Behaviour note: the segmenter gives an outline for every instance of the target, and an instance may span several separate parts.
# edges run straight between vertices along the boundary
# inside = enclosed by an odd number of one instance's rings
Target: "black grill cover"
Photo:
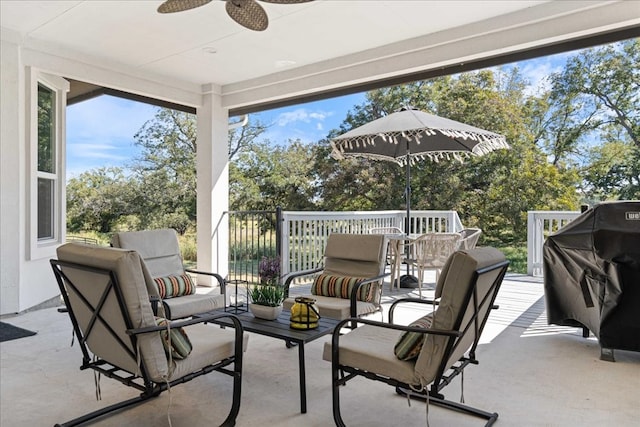
[[[557,232],[548,237],[543,248],[543,260],[545,295],[548,323],[567,326],[586,326],[599,340],[601,347],[606,348],[640,351],[640,201],[601,203],[585,212]]]

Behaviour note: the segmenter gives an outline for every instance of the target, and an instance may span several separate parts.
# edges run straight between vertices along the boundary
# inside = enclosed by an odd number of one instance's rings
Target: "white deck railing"
[[[527,274],[533,276],[543,276],[543,247],[545,239],[552,233],[554,233],[580,215],[580,212],[568,211],[529,211],[527,225]]]
[[[284,211],[281,237],[282,261],[283,274],[315,268],[322,260],[327,238],[330,233],[342,233],[367,234],[371,228],[384,227],[397,227],[403,230],[407,211],[386,211],[312,212]],[[443,232],[455,232],[464,229],[456,211],[412,211],[410,221],[410,233]]]

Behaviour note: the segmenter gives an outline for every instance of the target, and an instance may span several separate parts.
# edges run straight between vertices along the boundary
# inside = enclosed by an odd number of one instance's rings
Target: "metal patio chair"
[[[458,248],[461,237],[460,233],[425,233],[409,243],[410,255],[405,261],[408,265],[416,267],[417,272],[419,296],[422,297],[422,285],[425,270],[434,269],[436,272],[436,283],[442,269],[450,255],[454,253]]]
[[[68,426],[83,424],[112,412],[144,402],[177,385],[213,371],[220,372],[233,378],[233,385],[231,409],[221,425],[233,427],[240,408],[243,351],[246,346],[247,338],[239,321],[233,315],[224,313],[174,322],[154,316],[145,283],[141,259],[136,251],[68,242],[57,249],[58,259],[50,261],[83,355],[80,370],[91,369],[100,374],[141,391],[139,396],[100,409],[59,425]],[[233,326],[225,329],[201,324],[219,317],[230,317]],[[198,334],[186,335],[193,328],[201,328]]]
[[[284,302],[284,308],[289,310],[295,302],[295,298],[289,296],[291,282],[298,277],[314,275],[314,282],[311,288],[311,295],[303,295],[315,299],[320,315],[340,320],[345,318],[362,316],[382,311],[381,302],[383,278],[389,275],[385,270],[387,249],[385,235],[363,234],[346,234],[334,233],[329,235],[325,249],[323,265],[315,269],[292,273],[287,276],[284,284],[286,298]]]
[[[160,309],[164,310],[163,317],[174,320],[189,317],[193,315],[211,311],[225,306],[225,281],[220,274],[190,269],[184,267],[176,232],[172,229],[158,229],[139,231],[114,233],[111,240],[112,247],[136,250],[144,261],[143,269],[148,291],[154,301],[161,301]],[[220,287],[220,294],[208,293],[196,293],[195,281],[191,278],[191,274],[211,276],[215,278]]]
[[[481,229],[477,228],[466,228],[460,231],[461,239],[459,240],[457,249],[462,250],[467,250],[475,248],[477,244],[482,233]]]
[[[359,376],[394,386],[400,392],[433,404],[439,405],[485,419],[487,427],[494,423],[498,415],[445,399],[441,391],[447,385],[470,364],[478,364],[476,349],[482,332],[496,297],[509,263],[501,252],[493,248],[488,247],[456,252],[449,258],[438,281],[434,301],[415,298],[408,298],[396,301],[390,308],[389,324],[366,319],[345,319],[335,329],[331,342],[325,343],[323,358],[332,363],[332,387],[334,420],[337,426],[345,426],[340,407],[340,392],[349,380]],[[408,326],[393,323],[394,312],[399,305],[406,303],[422,304],[427,308],[437,308]],[[360,326],[346,334],[340,334],[341,326],[356,320]],[[384,407],[385,402],[376,402],[375,407]],[[387,425],[393,424],[392,420],[388,420]]]
[[[404,258],[403,256],[404,250],[404,242],[398,238],[393,239],[388,239],[387,248],[387,263],[390,267],[391,272],[390,289],[392,291],[395,284],[399,287],[400,271],[401,264]],[[391,236],[405,236],[404,232],[398,227],[376,227],[369,229],[369,234],[381,234],[388,238]]]

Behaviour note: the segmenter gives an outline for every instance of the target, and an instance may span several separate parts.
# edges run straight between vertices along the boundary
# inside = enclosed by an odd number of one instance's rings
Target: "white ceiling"
[[[10,34],[26,47],[189,91],[202,93],[211,90],[226,96],[225,106],[235,107],[328,90],[378,79],[435,68],[601,32],[640,25],[640,1],[520,1],[321,0],[291,5],[261,3],[270,18],[269,28],[263,32],[254,32],[238,25],[226,15],[224,1],[216,1],[186,12],[163,15],[155,12],[161,1],[150,0],[82,1],[34,1],[0,0],[0,13],[3,36]]]

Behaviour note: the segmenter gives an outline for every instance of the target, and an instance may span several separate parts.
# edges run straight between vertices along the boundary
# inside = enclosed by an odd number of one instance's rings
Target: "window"
[[[37,109],[38,147],[37,162],[37,195],[37,240],[55,239],[54,223],[55,187],[57,178],[56,173],[56,116],[55,118],[56,95],[55,91],[38,82]]]
[[[68,84],[64,79],[46,74],[34,69],[29,70],[28,102],[29,138],[28,138],[30,158],[29,162],[31,171],[29,187],[31,190],[29,196],[30,207],[29,236],[30,259],[54,256],[57,245],[63,242],[65,221],[64,214],[65,205],[64,198],[64,146],[65,141],[64,122]]]

